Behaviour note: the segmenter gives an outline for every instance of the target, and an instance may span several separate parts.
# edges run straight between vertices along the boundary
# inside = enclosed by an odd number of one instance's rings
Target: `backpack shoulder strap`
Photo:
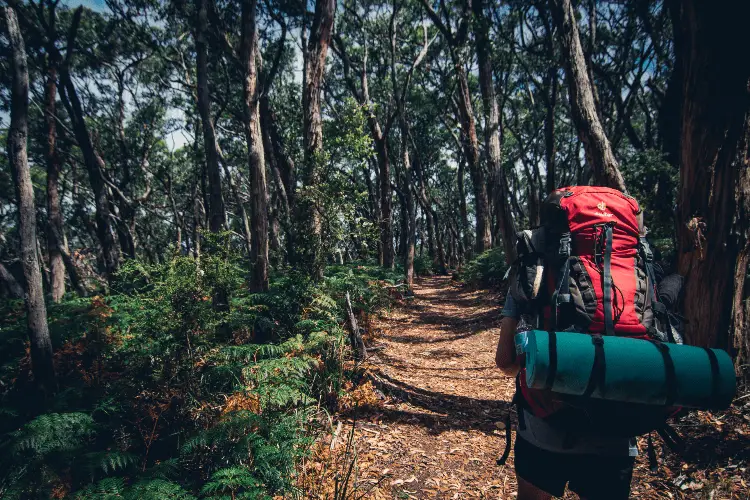
[[[677,343],[672,331],[672,327],[668,312],[665,305],[659,301],[658,297],[656,280],[653,265],[653,253],[648,242],[645,237],[641,236],[639,240],[639,252],[644,262],[648,281],[648,294],[651,301],[655,316],[662,322],[666,329],[667,339],[669,343]]]

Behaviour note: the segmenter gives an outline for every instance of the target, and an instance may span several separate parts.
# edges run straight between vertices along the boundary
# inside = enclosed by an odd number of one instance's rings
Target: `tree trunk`
[[[244,123],[248,154],[252,200],[252,218],[251,223],[252,241],[251,262],[252,268],[251,291],[267,291],[269,282],[268,273],[269,243],[268,238],[268,195],[266,179],[263,140],[260,128],[259,117],[258,81],[255,61],[257,50],[256,0],[244,0],[242,6],[242,16],[243,24],[241,46],[241,55],[244,66]]]
[[[501,119],[495,92],[491,54],[491,45],[489,37],[489,21],[484,12],[484,2],[480,0],[473,0],[472,5],[474,13],[476,51],[478,60],[480,88],[482,95],[485,120],[485,143],[488,167],[488,171],[492,173],[494,181],[494,188],[493,193],[503,246],[507,261],[511,262],[515,260],[515,226],[509,204],[507,182],[501,156]],[[488,211],[487,218],[487,227],[491,225]]]
[[[208,78],[208,51],[206,39],[207,27],[207,0],[196,0],[196,21],[195,34],[197,97],[197,105],[201,120],[208,186],[209,198],[208,202],[209,222],[209,230],[214,233],[226,229],[226,215],[222,190],[219,158],[214,127],[211,117],[211,99]]]
[[[318,196],[315,192],[321,181],[322,167],[324,162],[321,105],[321,91],[327,54],[330,45],[337,0],[316,0],[314,16],[309,39],[303,48],[304,54],[304,75],[302,100],[303,124],[304,170],[305,197],[297,201],[297,217],[298,221],[297,234],[299,238],[295,251],[301,257],[297,259],[315,279],[321,279],[323,275],[325,257],[322,247],[322,224]]]
[[[598,116],[592,86],[582,48],[571,0],[550,0],[551,8],[557,28],[562,49],[568,84],[572,116],[580,138],[584,145],[587,160],[593,169],[595,184],[611,187],[627,193],[626,187],[616,159]]]
[[[379,125],[375,122],[374,126],[378,129],[373,131],[373,136],[375,140],[376,149],[379,168],[380,202],[380,243],[383,250],[383,267],[390,269],[394,268],[395,258],[393,244],[392,215],[393,210],[392,205],[390,157],[387,146],[387,138],[382,135]]]
[[[476,237],[474,249],[480,254],[491,247],[491,221],[487,188],[486,176],[480,161],[480,155],[473,108],[471,101],[466,73],[462,61],[454,54],[454,65],[459,86],[459,111],[465,156],[467,161],[474,191],[476,220]]]
[[[440,274],[447,274],[446,259],[443,242],[440,231],[440,219],[436,211],[431,208],[433,207],[427,207],[431,211],[435,229],[435,240],[437,252],[437,272]]]
[[[741,3],[719,9],[714,6],[693,0],[683,2],[673,10],[673,23],[678,26],[681,36],[676,38],[675,53],[683,73],[680,157],[680,183],[678,209],[679,272],[686,277],[684,293],[684,313],[687,319],[686,339],[693,344],[707,346],[738,346],[743,356],[747,356],[748,327],[744,318],[745,280],[747,269],[750,210],[750,183],[748,151],[748,136],[750,132],[750,57],[747,52],[735,52],[735,48],[744,45],[745,22],[750,14],[749,5]],[[737,366],[747,366],[747,359],[737,359]]]
[[[10,7],[4,7],[8,36],[11,52],[11,69],[12,73],[10,125],[7,138],[8,157],[14,181],[18,203],[19,235],[21,250],[21,257],[26,284],[26,294],[25,299],[33,374],[36,382],[48,394],[55,390],[55,378],[52,346],[48,328],[37,250],[36,215],[33,189],[27,157],[28,119],[28,93],[29,89],[28,70],[24,42],[21,35],[15,10]]]
[[[84,160],[94,197],[96,229],[97,238],[102,248],[102,259],[107,277],[111,278],[119,267],[119,250],[116,243],[112,226],[108,192],[104,176],[105,163],[98,151],[94,147],[84,114],[82,105],[69,72],[69,64],[75,45],[75,41],[82,12],[82,6],[75,10],[71,24],[67,47],[66,62],[60,69],[60,80],[58,88],[71,120],[76,139]]]
[[[48,50],[47,61],[47,78],[45,86],[45,118],[47,142],[46,149],[47,179],[47,214],[48,224],[47,239],[50,274],[50,289],[52,300],[59,303],[65,293],[65,266],[62,255],[64,227],[60,204],[59,185],[59,177],[61,168],[56,146],[57,133],[56,118],[56,88],[57,72],[53,56],[54,52]],[[52,27],[55,19],[54,12],[49,16],[49,22]]]
[[[400,118],[403,176],[404,210],[406,213],[402,216],[405,220],[405,240],[404,267],[406,284],[409,290],[412,289],[414,278],[414,269],[416,234],[416,210],[412,186],[412,181],[413,175],[408,146],[409,138],[409,126],[402,109]]]
[[[556,166],[555,120],[558,91],[558,66],[556,61],[553,29],[548,10],[544,1],[538,1],[536,5],[543,23],[545,35],[546,54],[549,64],[543,83],[543,90],[546,109],[544,126],[546,174],[545,181],[546,194],[550,194],[557,188]]]
[[[461,225],[462,243],[466,259],[471,258],[472,251],[470,230],[468,218],[468,211],[466,199],[465,178],[465,169],[466,163],[462,155],[459,154],[457,174],[457,182],[459,202],[459,212]]]
[[[269,102],[266,91],[260,98],[259,106],[261,127],[264,143],[264,154],[273,175],[282,210],[280,221],[284,229],[287,259],[293,258],[295,242],[294,236],[293,217],[295,208],[296,176],[295,163],[288,153]]]
[[[20,299],[24,297],[24,291],[22,286],[11,272],[0,261],[0,283],[4,285],[12,299]]]

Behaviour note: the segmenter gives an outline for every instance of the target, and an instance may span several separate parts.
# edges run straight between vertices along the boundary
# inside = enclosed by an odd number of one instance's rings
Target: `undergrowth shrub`
[[[459,274],[459,279],[464,282],[475,286],[494,287],[500,286],[507,271],[507,265],[503,249],[499,247],[495,247],[482,253],[467,263],[465,265]]]
[[[348,291],[356,308],[368,313],[389,305],[389,288],[398,284],[399,276],[367,263],[333,266],[318,284],[296,274],[275,277],[267,293],[251,294],[243,278],[248,275],[241,259],[217,237],[200,260],[179,256],[157,266],[129,260],[116,277],[110,296],[68,300],[50,306],[49,315],[60,391],[47,400],[28,396],[32,386],[22,303],[4,303],[0,325],[0,498],[175,498],[265,498],[293,492],[296,466],[308,452],[317,432],[329,422],[324,413],[333,408],[349,377],[343,363],[350,353],[343,327],[345,295]],[[215,307],[215,297],[220,293],[229,298],[229,308]]]
[[[415,275],[420,276],[431,276],[434,272],[432,259],[426,255],[415,257],[414,262],[414,271]]]

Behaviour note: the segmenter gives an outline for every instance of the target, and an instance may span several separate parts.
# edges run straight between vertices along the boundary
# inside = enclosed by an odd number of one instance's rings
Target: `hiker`
[[[537,328],[547,331],[587,333],[599,338],[593,344],[601,346],[603,335],[648,336],[660,342],[675,342],[664,309],[658,304],[654,284],[659,281],[654,275],[653,255],[647,242],[642,213],[635,200],[609,188],[581,186],[560,189],[551,194],[542,206],[542,227],[518,233],[518,259],[512,268],[511,285],[506,296],[496,357],[497,366],[507,375],[516,378],[516,394],[514,398],[518,414],[518,431],[514,450],[519,500],[544,499],[563,496],[566,486],[585,499],[628,499],[635,458],[639,452],[634,438],[645,430],[628,430],[634,423],[622,415],[592,411],[590,395],[604,377],[595,377],[594,372],[604,365],[604,355],[599,368],[595,362],[586,392],[579,405],[572,405],[550,395],[551,378],[546,389],[530,389],[518,374],[521,367],[516,355],[516,332]],[[601,431],[607,424],[618,432]],[[507,459],[508,448],[499,462]],[[656,422],[662,410],[656,410]]]

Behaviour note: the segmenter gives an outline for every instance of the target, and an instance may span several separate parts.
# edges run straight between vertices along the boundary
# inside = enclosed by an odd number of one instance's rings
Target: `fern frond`
[[[158,479],[140,481],[130,488],[129,488],[122,498],[126,500],[193,500],[197,498],[189,493],[176,483]]]
[[[123,478],[104,478],[98,482],[87,487],[76,494],[75,499],[78,500],[121,500],[126,490]]]
[[[44,455],[51,452],[74,450],[82,446],[87,438],[91,437],[95,432],[95,424],[90,415],[83,413],[51,413],[41,415],[25,425],[22,429],[14,433],[14,441],[11,447],[12,453],[19,453],[30,451],[38,455]]]
[[[110,474],[119,470],[123,470],[139,462],[139,457],[135,455],[128,453],[116,451],[91,452],[85,456],[85,463],[92,476],[100,469],[105,475]]]

